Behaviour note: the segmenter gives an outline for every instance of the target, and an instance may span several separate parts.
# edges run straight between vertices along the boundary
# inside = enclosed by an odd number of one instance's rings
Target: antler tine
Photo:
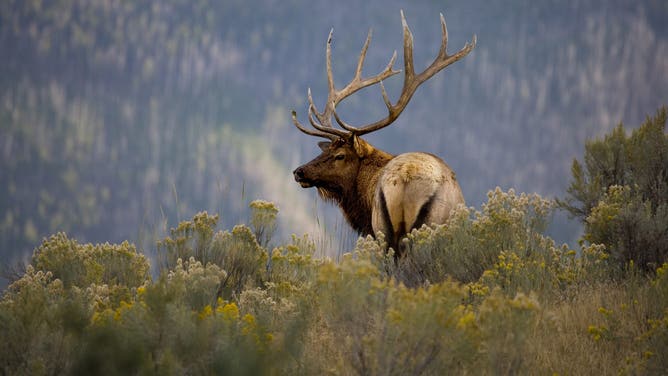
[[[319,114],[314,110],[313,106],[309,106],[308,116],[310,124],[316,129],[324,133],[333,135],[336,138],[346,138],[350,135],[348,133],[342,130],[337,129],[330,126],[324,126],[318,122],[320,122],[319,118],[317,123],[313,117],[314,113],[317,119]]]
[[[385,79],[401,72],[400,70],[394,70],[393,67],[397,54],[395,50],[393,54],[384,70],[372,77],[362,80],[360,79],[361,71],[361,62],[363,62],[363,56],[360,57],[360,64],[358,64],[360,75],[356,74],[356,78],[345,88],[340,91],[345,92],[345,96],[342,96],[339,101],[359,90],[377,83],[381,85],[384,100],[388,109],[391,107],[391,103],[384,88],[382,81]],[[334,115],[335,119],[340,126],[353,134],[357,134],[362,130],[354,126],[348,124],[340,119],[335,109],[332,114]],[[363,52],[365,54],[368,42],[370,39],[370,34]]]
[[[448,55],[447,54],[448,33],[446,24],[444,16],[442,13],[438,13],[440,14],[440,18],[442,34],[442,39],[441,46],[439,52],[439,58],[443,58]]]
[[[403,111],[419,86],[439,71],[466,56],[475,46],[477,40],[475,34],[471,44],[466,43],[465,46],[454,55],[448,55],[447,50],[448,34],[444,16],[440,14],[442,37],[441,44],[438,55],[431,65],[422,72],[416,75],[414,70],[413,55],[413,37],[402,9],[401,16],[403,31],[404,63],[404,74],[405,76],[402,91],[396,103],[392,105],[381,82],[381,92],[385,103],[388,109],[388,116],[374,123],[359,127],[354,127],[344,122],[334,114],[337,121],[343,128],[357,135],[363,135],[378,130],[387,126],[393,122]]]
[[[361,80],[361,78],[362,70],[366,55],[372,36],[372,29],[369,29],[365,42],[361,51],[360,56],[358,60],[358,64],[356,70],[355,75],[353,80]]]
[[[331,44],[334,30],[333,27],[330,31],[327,41],[326,48],[326,66],[328,83],[329,95],[330,97],[335,91],[331,62]],[[325,111],[327,110],[329,103],[326,106]],[[328,98],[328,102],[329,100],[332,98]]]
[[[335,141],[338,137],[336,135],[318,131],[314,130],[310,130],[302,126],[300,122],[297,120],[297,116],[296,111],[293,110],[291,113],[292,115],[292,119],[293,123],[299,130],[308,135],[327,138],[331,140],[331,141]]]
[[[345,87],[337,91],[334,84],[331,56],[331,46],[333,35],[333,29],[330,30],[326,46],[326,66],[328,85],[328,95],[323,112],[318,112],[309,89],[308,93],[309,109],[309,121],[316,130],[306,130],[297,120],[293,111],[293,121],[300,130],[308,134],[332,139],[339,138],[347,139],[354,135],[358,136],[372,132],[387,126],[393,122],[403,111],[419,86],[425,81],[444,68],[466,56],[476,45],[477,39],[474,34],[471,44],[466,43],[464,47],[452,56],[447,54],[448,33],[444,15],[440,14],[442,37],[439,53],[433,62],[423,72],[416,74],[414,69],[413,52],[413,37],[402,9],[401,16],[403,31],[404,65],[404,81],[401,93],[396,103],[392,104],[388,96],[382,81],[400,72],[393,67],[396,56],[396,50],[385,69],[376,75],[363,79],[362,72],[366,55],[372,36],[372,31],[370,30],[360,53],[354,77]],[[357,127],[348,124],[341,120],[336,111],[336,106],[345,98],[364,88],[379,83],[383,100],[388,110],[388,114],[385,118],[365,126]],[[334,128],[331,122],[332,115],[343,130]]]
[[[403,32],[404,62],[404,68],[406,77],[405,82],[409,82],[415,74],[414,70],[413,59],[413,36],[409,28],[404,15],[403,10],[400,10],[401,17],[402,23]]]
[[[329,33],[326,45],[326,68],[328,84],[328,98],[323,112],[319,112],[312,97],[311,91],[310,87],[307,92],[307,98],[309,103],[308,112],[309,121],[314,128],[322,132],[338,137],[348,136],[346,132],[333,128],[331,124],[331,103],[336,97],[336,92],[333,77],[331,61],[331,45],[334,29],[332,28]]]
[[[362,72],[366,54],[372,38],[372,30],[370,30],[360,53],[356,70],[353,79],[342,89],[338,91],[335,90],[331,65],[331,32],[328,40],[327,49],[327,71],[329,87],[328,101],[325,109],[320,120],[330,120],[333,115],[342,128],[349,132],[347,137],[356,132],[357,128],[348,125],[340,120],[336,112],[336,106],[344,99],[356,92],[364,88],[378,83],[387,78],[400,72],[393,69],[393,65],[396,58],[396,50],[385,69],[376,75],[362,80]]]
[[[413,60],[413,37],[404,15],[403,10],[400,10],[403,33],[404,63],[404,73],[405,77],[403,91],[397,103],[393,106],[381,81],[380,82],[383,99],[388,109],[388,117],[366,126],[360,127],[355,127],[348,124],[339,118],[338,114],[334,113],[335,118],[338,124],[343,128],[358,135],[369,133],[382,128],[392,123],[400,114],[412,95],[404,95],[415,90],[419,84],[415,85],[415,88],[410,88],[415,76]],[[391,61],[392,64],[396,56],[396,50]]]
[[[311,125],[317,130],[327,134],[330,134],[336,137],[346,137],[349,135],[344,131],[336,129],[331,126],[331,122],[326,114],[320,113],[318,112],[312,97],[310,87],[307,92],[307,96],[309,104],[308,114],[308,118]],[[314,114],[317,121],[313,118]]]
[[[319,125],[313,127],[332,128],[330,123],[328,123],[324,115],[324,112],[322,113],[319,112],[313,100],[310,87],[307,92],[307,97],[309,104],[309,119],[313,114],[318,120]],[[335,134],[337,130],[333,129],[321,129],[319,130],[332,133],[329,131],[333,130]]]
[[[301,131],[306,134],[314,136],[327,138],[333,141],[341,137],[347,136],[346,132],[329,127],[326,127],[317,123],[313,117],[314,114],[320,123],[321,121],[321,116],[318,112],[313,101],[310,88],[307,89],[307,97],[309,102],[308,117],[310,124],[317,130],[310,130],[304,127],[297,119],[296,111],[292,110],[292,116],[293,124]]]
[[[384,79],[399,72],[392,69],[393,63],[396,57],[396,52],[383,72],[377,75],[366,79],[361,78],[363,66],[372,34],[370,30],[359,57],[355,75],[350,83],[340,91],[336,90],[333,77],[331,58],[331,46],[333,34],[333,29],[331,29],[327,40],[326,49],[326,66],[328,85],[328,97],[323,111],[319,112],[312,97],[310,88],[308,89],[307,96],[309,104],[308,115],[309,122],[316,130],[308,130],[297,120],[295,112],[293,110],[293,122],[298,129],[307,134],[316,136],[329,138],[333,140],[337,138],[349,138],[352,133],[348,130],[342,130],[332,127],[331,120],[332,115],[335,114],[335,107],[341,100],[361,89],[379,82]]]

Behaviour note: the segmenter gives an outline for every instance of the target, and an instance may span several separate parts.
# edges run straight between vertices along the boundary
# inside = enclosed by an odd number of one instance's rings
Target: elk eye
[[[345,156],[344,154],[340,154],[335,156],[335,160],[342,160],[346,157]]]

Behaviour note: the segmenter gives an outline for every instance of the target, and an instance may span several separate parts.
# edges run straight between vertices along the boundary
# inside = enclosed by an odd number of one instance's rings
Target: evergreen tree
[[[622,265],[632,260],[644,269],[650,269],[668,259],[668,136],[665,132],[667,109],[663,106],[653,118],[649,118],[628,137],[621,123],[602,140],[592,140],[585,145],[584,166],[576,159],[572,166],[572,179],[565,201],[558,201],[561,207],[582,220],[585,225],[584,239],[589,242],[604,244],[612,257]]]

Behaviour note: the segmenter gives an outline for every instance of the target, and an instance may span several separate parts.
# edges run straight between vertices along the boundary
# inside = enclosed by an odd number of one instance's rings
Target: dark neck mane
[[[373,235],[373,231],[371,222],[372,208],[376,185],[382,168],[392,159],[392,156],[380,150],[375,150],[372,154],[362,160],[355,182],[345,189],[338,191],[331,190],[319,187],[318,191],[321,197],[327,201],[332,201],[338,204],[351,227],[361,235]]]
[[[351,226],[356,231],[361,235],[365,236],[373,233],[371,218],[372,203],[365,197],[365,193],[361,192],[353,192],[352,194],[346,195],[339,201],[339,205],[347,221]]]

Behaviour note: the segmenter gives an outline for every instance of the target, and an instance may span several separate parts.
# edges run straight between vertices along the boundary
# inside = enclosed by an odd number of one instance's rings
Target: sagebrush
[[[648,276],[630,263],[624,280],[610,277],[613,266],[604,246],[592,245],[576,249],[558,245],[541,233],[555,204],[538,196],[493,190],[480,211],[462,207],[447,225],[417,229],[406,240],[410,253],[397,264],[385,251],[384,239],[360,239],[355,249],[338,262],[316,257],[312,239],[294,236],[290,242],[269,249],[271,230],[278,210],[270,203],[253,203],[252,227],[238,226],[231,231],[217,231],[217,217],[203,212],[180,224],[159,245],[161,271],[152,279],[148,260],[127,243],[119,245],[80,244],[61,233],[50,237],[38,248],[24,275],[7,289],[0,304],[0,331],[6,345],[0,353],[0,364],[4,374],[267,374],[520,374],[663,373],[668,355],[668,264],[656,270],[656,276]]]

